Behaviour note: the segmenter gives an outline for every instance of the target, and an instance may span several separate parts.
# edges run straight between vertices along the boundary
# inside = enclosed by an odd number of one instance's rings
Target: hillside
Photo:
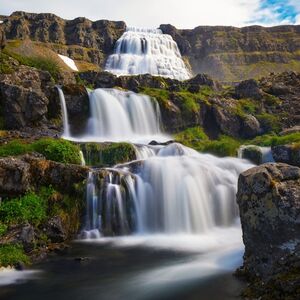
[[[200,26],[192,30],[180,30],[170,25],[161,25],[160,27],[164,33],[170,34],[177,43],[186,61],[191,67],[194,74],[205,73],[221,81],[228,82],[237,81],[265,76],[271,72],[300,71],[300,26],[280,26],[267,28],[258,26],[240,28],[220,26]],[[107,56],[112,53],[116,40],[122,35],[127,25],[123,22],[115,22],[104,20],[93,22],[85,18],[77,18],[73,20],[65,20],[52,14],[37,14],[21,12],[16,12],[8,17],[2,16],[4,30],[11,50],[19,54],[34,55],[38,52],[45,53],[44,48],[48,49],[47,57],[57,53],[71,57],[79,67],[79,71],[94,70],[101,70],[105,63]]]

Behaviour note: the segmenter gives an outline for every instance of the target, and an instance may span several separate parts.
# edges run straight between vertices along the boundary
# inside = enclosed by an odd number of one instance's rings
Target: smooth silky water
[[[33,267],[39,271],[30,279],[30,273],[17,284],[0,286],[0,299],[74,299],[203,299],[229,300],[237,299],[242,287],[241,283],[232,276],[233,271],[241,265],[243,252],[242,234],[238,218],[238,211],[235,199],[239,174],[252,166],[248,161],[235,158],[219,158],[206,154],[202,154],[176,143],[165,146],[148,146],[151,140],[164,142],[171,138],[162,133],[159,107],[156,101],[146,96],[113,89],[99,89],[89,92],[91,114],[84,136],[73,136],[69,127],[67,109],[63,93],[59,88],[60,99],[62,104],[64,127],[64,138],[80,142],[91,141],[129,141],[134,143],[137,160],[129,163],[102,170],[93,169],[89,174],[86,187],[87,201],[83,228],[76,241],[62,255],[50,257],[47,261]],[[127,31],[118,43],[116,52],[122,61],[122,54],[134,51],[143,55],[147,52],[151,56],[159,54],[152,53],[151,47],[158,47],[167,55],[172,55],[163,48],[160,43],[175,52],[175,56],[179,58],[174,42],[159,31],[131,30]],[[120,69],[114,57],[107,61],[108,68],[115,66]],[[99,185],[97,178],[99,172],[104,172],[103,183]],[[141,36],[146,36],[142,49],[135,49],[141,41]],[[166,67],[172,73],[177,74],[167,63]],[[133,66],[133,74],[138,66]]]

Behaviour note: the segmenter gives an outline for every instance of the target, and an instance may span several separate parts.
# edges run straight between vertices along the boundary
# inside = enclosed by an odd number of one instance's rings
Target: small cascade
[[[56,87],[58,91],[61,105],[63,120],[63,137],[67,138],[70,137],[70,129],[69,125],[68,116],[67,108],[64,94],[62,90],[59,86],[56,86]]]
[[[127,28],[127,30],[116,43],[114,54],[110,55],[106,64],[106,71],[119,75],[129,75],[148,74],[166,77],[181,80],[188,80],[191,76],[181,56],[180,52],[176,43],[170,35],[164,34],[158,29]]]
[[[256,164],[260,164],[274,162],[274,159],[272,154],[271,147],[264,147],[253,145],[243,145],[239,148],[238,153],[238,157],[241,159],[248,159],[256,163]]]
[[[142,136],[151,136],[160,134],[160,110],[157,102],[145,95],[122,91],[115,89],[97,89],[89,93],[91,113],[91,117],[89,123],[89,129],[85,136],[89,139],[96,140],[118,140],[123,141],[127,139],[130,140],[135,137]]]
[[[91,171],[88,175],[86,191],[86,208],[85,227],[80,236],[85,239],[100,238],[101,226],[101,210],[98,192],[97,191],[96,177],[96,173]]]
[[[271,147],[260,147],[262,155],[262,163],[265,163],[274,162],[274,160],[272,152]]]
[[[172,234],[198,234],[207,232],[221,226],[230,227],[235,221],[238,214],[235,198],[238,177],[241,172],[252,166],[248,162],[233,158],[217,158],[211,155],[201,154],[180,144],[174,143],[154,150],[149,146],[145,146],[140,150],[142,159],[125,165],[120,165],[112,169],[105,169],[101,171],[105,174],[102,178],[97,197],[88,197],[88,201],[96,199],[102,203],[94,206],[97,210],[92,216],[93,229],[98,228],[105,235],[122,235],[131,233],[146,234],[155,234],[159,233]],[[95,220],[103,220],[101,227]]]

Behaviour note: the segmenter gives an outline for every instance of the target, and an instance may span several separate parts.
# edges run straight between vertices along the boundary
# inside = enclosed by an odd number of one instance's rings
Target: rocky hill
[[[191,30],[180,30],[171,25],[161,25],[160,27],[164,33],[170,34],[177,43],[186,61],[191,67],[194,74],[206,73],[219,80],[227,82],[237,81],[264,76],[271,72],[300,71],[300,26],[280,26],[267,28],[258,26],[253,26],[241,28],[218,26],[201,26]],[[94,69],[98,70],[103,67],[107,56],[112,53],[116,40],[122,35],[127,25],[123,22],[115,22],[104,20],[93,22],[85,18],[77,18],[73,20],[65,20],[52,14],[37,14],[21,12],[15,12],[10,17],[1,16],[5,33],[8,40],[8,45],[19,53],[28,53],[29,49],[36,48],[36,52],[45,45],[55,53],[66,55],[75,60],[80,70]],[[22,45],[25,40],[33,42],[29,45]]]
[[[236,81],[249,78],[255,78],[266,75],[270,72],[281,72],[287,70],[300,71],[300,26],[280,26],[267,28],[258,26],[252,26],[241,28],[218,26],[200,26],[192,30],[179,30],[171,25],[161,25],[160,27],[164,33],[170,34],[178,44],[182,54],[187,58],[195,74],[196,73],[206,73],[222,81]]]

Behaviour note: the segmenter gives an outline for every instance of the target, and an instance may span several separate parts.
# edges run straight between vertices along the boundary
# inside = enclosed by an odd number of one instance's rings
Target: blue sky
[[[0,14],[11,14],[13,11],[20,10],[31,12],[49,12],[54,13],[66,19],[71,19],[79,16],[83,16],[93,20],[101,19],[120,20],[124,20],[129,26],[156,27],[161,24],[170,23],[179,28],[191,28],[201,25],[221,25],[244,26],[254,24],[269,26],[284,24],[300,24],[300,0],[89,0],[85,1],[79,0],[0,0]]]

